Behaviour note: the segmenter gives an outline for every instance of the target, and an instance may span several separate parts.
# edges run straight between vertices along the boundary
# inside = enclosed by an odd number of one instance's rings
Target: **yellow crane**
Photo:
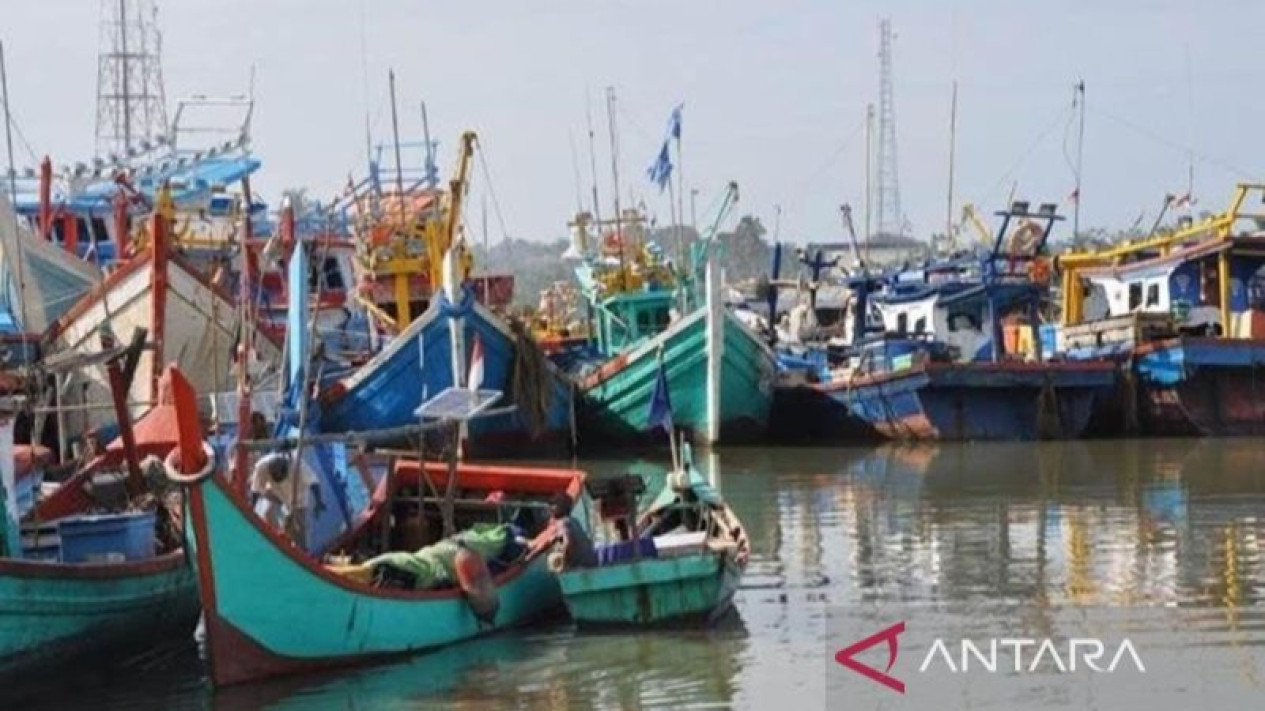
[[[986,247],[992,247],[994,240],[994,236],[991,230],[984,221],[973,204],[967,203],[962,207],[962,224],[970,224],[979,237],[981,243]]]

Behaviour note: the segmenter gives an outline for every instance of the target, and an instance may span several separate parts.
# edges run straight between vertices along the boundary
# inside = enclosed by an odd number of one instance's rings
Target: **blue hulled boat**
[[[863,275],[848,282],[854,294],[847,306],[847,348],[843,366],[832,372],[832,381],[812,387],[846,407],[849,414],[887,438],[943,440],[1022,440],[1040,438],[1075,438],[1085,433],[1096,399],[1111,389],[1117,376],[1113,364],[1102,362],[1075,362],[1051,359],[1052,348],[1042,348],[1041,328],[1042,306],[1048,295],[1050,263],[1043,249],[1058,218],[1052,204],[1030,213],[1027,203],[1018,203],[1000,214],[1003,223],[989,251],[932,262],[874,279]]]

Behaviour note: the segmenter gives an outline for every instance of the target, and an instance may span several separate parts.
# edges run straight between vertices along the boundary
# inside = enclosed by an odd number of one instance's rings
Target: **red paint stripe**
[[[111,580],[168,574],[182,568],[186,563],[183,550],[177,550],[151,559],[118,563],[63,563],[51,561],[0,559],[0,575],[37,579],[85,580]]]

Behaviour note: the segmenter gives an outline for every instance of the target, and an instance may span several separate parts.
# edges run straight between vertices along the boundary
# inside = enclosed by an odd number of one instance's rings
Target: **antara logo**
[[[1126,638],[1112,649],[1099,638],[1072,638],[1060,644],[1051,639],[1015,638],[998,638],[979,641],[968,639],[949,642],[936,637],[918,668],[918,673],[925,673],[937,666],[955,675],[980,670],[992,673],[1036,673],[1043,672],[1072,673],[1086,669],[1095,673],[1114,673],[1122,666],[1131,666],[1139,673],[1146,673],[1146,667],[1132,641]],[[906,689],[905,683],[891,674],[899,652],[899,637],[906,629],[906,623],[900,622],[838,651],[834,658],[837,663],[902,695]],[[885,668],[880,670],[858,660],[857,654],[886,641],[888,658]],[[1007,655],[1012,663],[1004,663]]]
[[[835,656],[836,662],[901,694],[905,693],[905,683],[889,675],[899,652],[898,636],[905,631],[905,622],[900,622],[839,651]],[[888,663],[882,672],[855,659],[855,655],[883,641],[887,641],[888,650]]]

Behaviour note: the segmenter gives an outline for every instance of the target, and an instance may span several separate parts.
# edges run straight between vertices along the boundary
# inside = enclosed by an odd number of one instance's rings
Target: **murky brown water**
[[[1265,605],[1265,441],[1240,439],[881,447],[877,449],[751,449],[700,458],[746,525],[755,550],[733,615],[715,630],[601,635],[578,633],[569,626],[543,626],[456,647],[396,665],[214,694],[204,686],[196,652],[186,647],[83,678],[71,689],[67,679],[48,680],[42,702],[55,707],[130,709],[728,708],[820,708],[826,703],[827,607],[999,602],[1054,611],[1076,606],[1180,606],[1259,615]],[[629,461],[580,463],[596,475],[623,470]]]

